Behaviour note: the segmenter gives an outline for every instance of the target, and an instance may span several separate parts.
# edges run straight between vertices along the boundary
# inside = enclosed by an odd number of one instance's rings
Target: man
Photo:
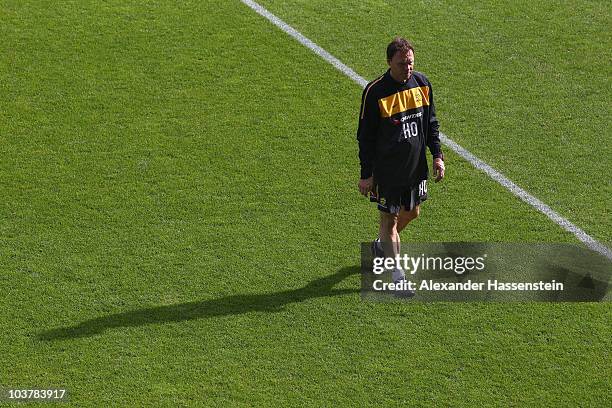
[[[405,38],[397,37],[387,46],[387,63],[389,67],[385,74],[371,82],[365,87],[362,98],[359,125],[357,134],[361,172],[359,191],[378,203],[380,214],[379,237],[372,245],[376,256],[394,257],[400,253],[400,232],[419,215],[421,202],[427,198],[428,167],[426,153],[427,146],[433,157],[433,171],[436,183],[443,178],[445,169],[439,136],[439,126],[436,116],[431,84],[425,75],[414,70],[414,47]],[[405,280],[405,272],[399,268],[395,268],[392,273],[393,282]]]

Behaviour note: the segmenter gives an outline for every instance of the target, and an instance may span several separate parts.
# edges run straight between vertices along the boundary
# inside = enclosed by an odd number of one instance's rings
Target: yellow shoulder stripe
[[[360,119],[363,119],[365,111],[365,108],[367,97],[368,94],[373,85],[374,85],[381,80],[384,76],[385,75],[381,75],[377,80],[373,81],[367,89],[366,89],[362,103],[362,108],[361,112]]]

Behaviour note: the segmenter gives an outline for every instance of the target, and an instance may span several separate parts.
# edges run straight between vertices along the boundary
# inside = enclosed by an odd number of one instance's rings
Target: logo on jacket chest
[[[404,115],[398,118],[390,118],[391,122],[394,126],[401,126],[399,141],[404,141],[413,137],[417,137],[419,133],[419,129],[420,119],[424,113],[421,112],[416,112],[416,113]]]

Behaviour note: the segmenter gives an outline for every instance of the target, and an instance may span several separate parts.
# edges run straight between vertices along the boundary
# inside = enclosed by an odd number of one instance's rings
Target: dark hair
[[[402,37],[395,37],[392,41],[387,47],[386,54],[387,52],[387,60],[391,60],[395,54],[399,51],[406,53],[410,50],[414,51],[413,45],[409,41]]]

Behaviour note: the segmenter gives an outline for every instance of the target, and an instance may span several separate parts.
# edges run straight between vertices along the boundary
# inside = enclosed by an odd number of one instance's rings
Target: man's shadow
[[[360,272],[360,266],[345,267],[332,275],[317,279],[298,289],[261,294],[234,295],[210,300],[147,308],[100,317],[82,322],[74,326],[64,327],[48,330],[37,334],[38,339],[44,341],[50,341],[92,336],[113,328],[140,326],[150,324],[185,321],[189,320],[241,314],[249,312],[279,312],[288,304],[301,302],[308,299],[357,293],[360,289],[333,289],[333,286],[349,276]]]

